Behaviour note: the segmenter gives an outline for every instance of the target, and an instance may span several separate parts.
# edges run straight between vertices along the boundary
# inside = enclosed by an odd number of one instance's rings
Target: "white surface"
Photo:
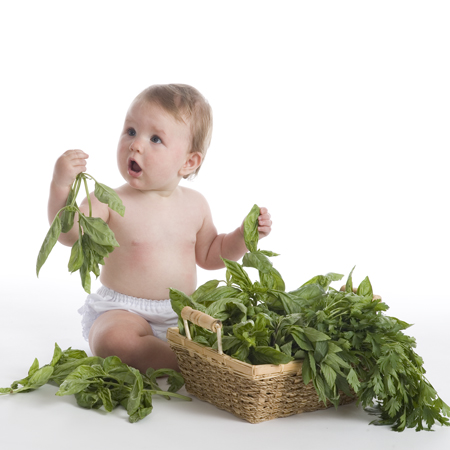
[[[415,337],[430,380],[444,399],[450,402],[445,363],[450,297],[447,289],[450,251],[448,203],[450,180],[444,159],[449,149],[450,61],[448,55],[450,8],[447,1],[326,1],[322,2],[212,1],[78,1],[74,7],[68,2],[45,1],[3,2],[0,8],[1,63],[0,112],[2,131],[0,306],[0,387],[24,375],[35,357],[47,364],[55,341],[62,347],[89,348],[81,338],[76,310],[85,299],[77,276],[67,274],[68,248],[56,246],[37,281],[34,270],[36,256],[47,230],[46,203],[54,162],[66,149],[81,148],[89,154],[88,172],[112,188],[123,183],[114,163],[117,139],[128,104],[140,90],[154,83],[182,82],[194,85],[209,99],[214,111],[213,142],[197,180],[186,184],[201,192],[208,198],[219,233],[235,229],[255,202],[270,209],[274,223],[272,234],[260,244],[262,248],[282,253],[274,262],[292,290],[314,275],[331,271],[347,274],[356,263],[355,283],[369,275],[375,290],[391,307],[390,314],[415,324],[409,331]],[[369,416],[353,406],[252,425],[196,400],[186,403],[156,399],[154,412],[140,424],[128,424],[123,410],[108,415],[77,409],[72,399],[53,397],[54,387],[47,386],[34,394],[0,398],[0,448],[93,448],[95,444],[116,448],[132,444],[161,446],[169,439],[173,447],[181,445],[183,433],[203,430],[205,446],[228,447],[230,439],[237,448],[316,444],[317,449],[346,442],[347,448],[449,448],[450,430],[437,428],[435,433],[392,433],[386,428],[368,426]],[[199,283],[224,275],[199,271]]]

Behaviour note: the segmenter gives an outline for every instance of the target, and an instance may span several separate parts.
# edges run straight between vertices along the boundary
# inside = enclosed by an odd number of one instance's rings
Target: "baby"
[[[95,294],[90,294],[81,310],[84,335],[94,355],[105,357],[116,354],[124,362],[144,372],[148,367],[178,369],[176,358],[165,339],[167,328],[177,324],[177,317],[171,307],[168,288],[175,288],[191,295],[197,287],[196,266],[212,270],[224,267],[221,257],[236,261],[246,253],[242,225],[229,234],[218,234],[213,222],[208,204],[204,197],[196,191],[179,185],[180,179],[194,177],[199,170],[210,142],[212,129],[212,114],[210,106],[201,94],[190,85],[153,85],[140,93],[130,105],[119,140],[117,152],[118,168],[126,183],[115,190],[125,205],[125,216],[122,217],[92,196],[92,215],[103,219],[110,227],[120,245],[106,259],[100,275],[102,286]],[[59,157],[55,165],[48,205],[49,222],[64,205],[77,174],[86,170],[87,154],[81,150],[69,150]],[[258,227],[260,238],[270,234],[272,223],[267,208],[261,208]],[[71,247],[78,238],[78,226],[60,235],[59,242]],[[89,206],[86,198],[79,207],[88,216]]]

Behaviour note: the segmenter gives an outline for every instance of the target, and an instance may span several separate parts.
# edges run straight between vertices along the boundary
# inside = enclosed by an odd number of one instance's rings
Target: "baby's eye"
[[[150,141],[157,144],[162,143],[161,139],[158,136],[154,135],[155,136],[152,136],[150,140],[152,140]]]
[[[130,128],[128,129],[127,130],[127,134],[130,136],[135,136],[136,134],[136,133],[135,129],[131,128]]]

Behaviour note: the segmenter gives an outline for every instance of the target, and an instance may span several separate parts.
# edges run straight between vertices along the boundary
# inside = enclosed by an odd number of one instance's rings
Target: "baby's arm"
[[[65,206],[72,185],[77,175],[86,170],[86,160],[89,156],[81,150],[68,150],[61,156],[57,160],[54,168],[53,177],[51,184],[48,205],[48,215],[49,223],[52,223],[55,216],[58,211]],[[78,213],[75,216],[75,224],[69,232],[60,234],[58,241],[67,246],[72,246],[78,238],[78,226],[76,226],[78,219]],[[99,207],[99,202],[93,202],[93,215],[100,217],[107,222],[108,219],[108,208]],[[79,205],[81,212],[88,214],[89,209],[86,199]]]
[[[225,267],[220,257],[235,261],[239,260],[247,251],[244,240],[243,229],[243,222],[239,228],[228,234],[217,234],[217,231],[213,223],[209,207],[204,210],[206,212],[202,228],[197,235],[196,252],[197,263],[201,268],[212,270],[219,269]],[[272,222],[267,208],[261,208],[260,211],[258,231],[260,239],[270,234]]]

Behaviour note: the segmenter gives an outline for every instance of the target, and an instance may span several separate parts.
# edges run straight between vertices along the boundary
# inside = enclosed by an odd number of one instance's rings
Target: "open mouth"
[[[142,172],[142,170],[138,163],[135,160],[131,159],[130,158],[128,168],[131,173],[136,175]]]

